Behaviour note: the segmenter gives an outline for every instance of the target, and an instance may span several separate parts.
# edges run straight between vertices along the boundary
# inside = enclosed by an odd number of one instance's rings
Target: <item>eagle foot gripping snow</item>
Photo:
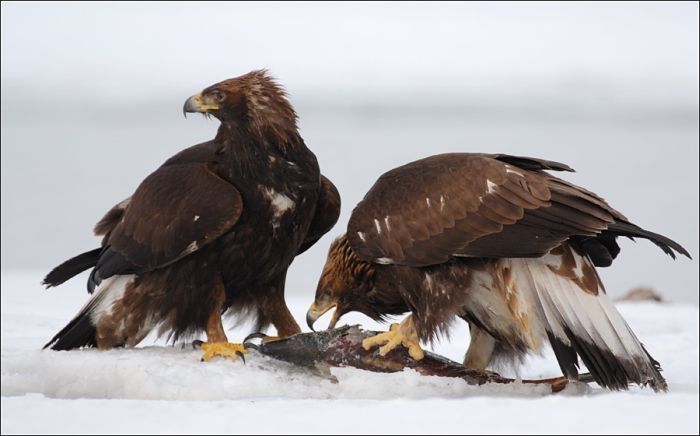
[[[202,350],[205,352],[200,361],[208,361],[217,356],[226,357],[236,360],[239,358],[245,363],[245,354],[249,353],[249,351],[244,344],[224,342],[217,342],[211,343],[203,342],[199,344]]]

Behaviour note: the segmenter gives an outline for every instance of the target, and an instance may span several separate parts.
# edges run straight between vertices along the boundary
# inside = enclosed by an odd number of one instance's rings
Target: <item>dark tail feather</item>
[[[98,248],[78,255],[64,262],[49,272],[42,282],[47,288],[60,285],[71,278],[90,268],[94,267],[99,259],[102,248]]]
[[[687,257],[692,259],[688,251],[679,244],[672,240],[662,235],[642,229],[642,228],[630,223],[624,222],[616,222],[609,225],[607,230],[622,236],[633,237],[639,237],[647,239],[651,241],[662,249],[667,254],[675,259],[676,257],[675,251]]]
[[[548,331],[549,339],[563,373],[570,379],[577,379],[579,366],[577,355],[579,356],[595,380],[601,386],[613,390],[625,390],[633,383],[650,387],[656,392],[667,391],[668,387],[666,381],[662,375],[660,365],[648,352],[642,345],[644,352],[648,358],[647,362],[628,360],[615,355],[609,351],[578,337],[566,327],[565,332],[572,345],[565,344]]]
[[[96,328],[91,319],[90,314],[93,305],[89,304],[72,320],[49,341],[43,348],[45,349],[49,347],[54,350],[69,350],[84,347],[96,347]]]

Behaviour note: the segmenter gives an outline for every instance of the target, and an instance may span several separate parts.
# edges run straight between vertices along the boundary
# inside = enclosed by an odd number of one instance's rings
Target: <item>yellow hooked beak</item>
[[[339,318],[339,314],[337,310],[337,303],[330,301],[322,301],[320,302],[315,302],[312,304],[307,312],[306,319],[307,324],[312,331],[315,331],[313,325],[317,320],[320,317],[331,309],[336,308],[334,312],[330,323],[327,329],[334,329]]]
[[[183,112],[186,117],[186,113],[192,113],[194,112],[205,113],[211,110],[217,110],[221,108],[217,105],[211,104],[204,101],[201,92],[188,98],[183,107]]]

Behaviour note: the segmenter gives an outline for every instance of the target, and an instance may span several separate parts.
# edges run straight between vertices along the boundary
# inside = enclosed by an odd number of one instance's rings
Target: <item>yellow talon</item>
[[[407,345],[404,342],[404,346],[408,346],[409,352],[409,354],[414,360],[419,361],[423,359],[424,357],[424,353],[423,351],[417,343],[410,343]]]
[[[229,357],[236,361],[240,357],[245,361],[243,355],[247,354],[250,351],[244,347],[243,344],[226,342],[216,342],[212,343],[204,343],[200,346],[205,352],[202,358],[202,361],[208,361],[216,356]]]
[[[407,317],[401,324],[392,324],[389,332],[388,331],[363,340],[362,345],[365,350],[370,350],[373,346],[382,345],[379,349],[380,356],[385,356],[400,344],[407,348],[410,356],[416,361],[424,359],[424,353],[419,344],[419,340],[411,317]]]

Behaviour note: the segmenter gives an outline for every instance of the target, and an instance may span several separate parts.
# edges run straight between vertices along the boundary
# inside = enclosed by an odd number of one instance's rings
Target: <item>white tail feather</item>
[[[507,259],[502,266],[511,268],[519,300],[526,303],[536,313],[531,313],[531,321],[541,324],[542,331],[547,331],[565,346],[574,349],[580,354],[582,348],[587,349],[589,362],[601,365],[597,368],[587,368],[593,373],[609,366],[616,373],[622,371],[625,375],[598,374],[601,378],[614,377],[610,387],[621,388],[624,380],[651,385],[656,389],[665,389],[665,382],[658,371],[657,364],[649,355],[608,297],[590,260],[578,254],[571,248],[565,247],[573,257],[575,265],[562,265],[565,255],[550,254],[538,259]],[[584,280],[584,272],[595,275],[594,289],[585,289],[594,282]]]

